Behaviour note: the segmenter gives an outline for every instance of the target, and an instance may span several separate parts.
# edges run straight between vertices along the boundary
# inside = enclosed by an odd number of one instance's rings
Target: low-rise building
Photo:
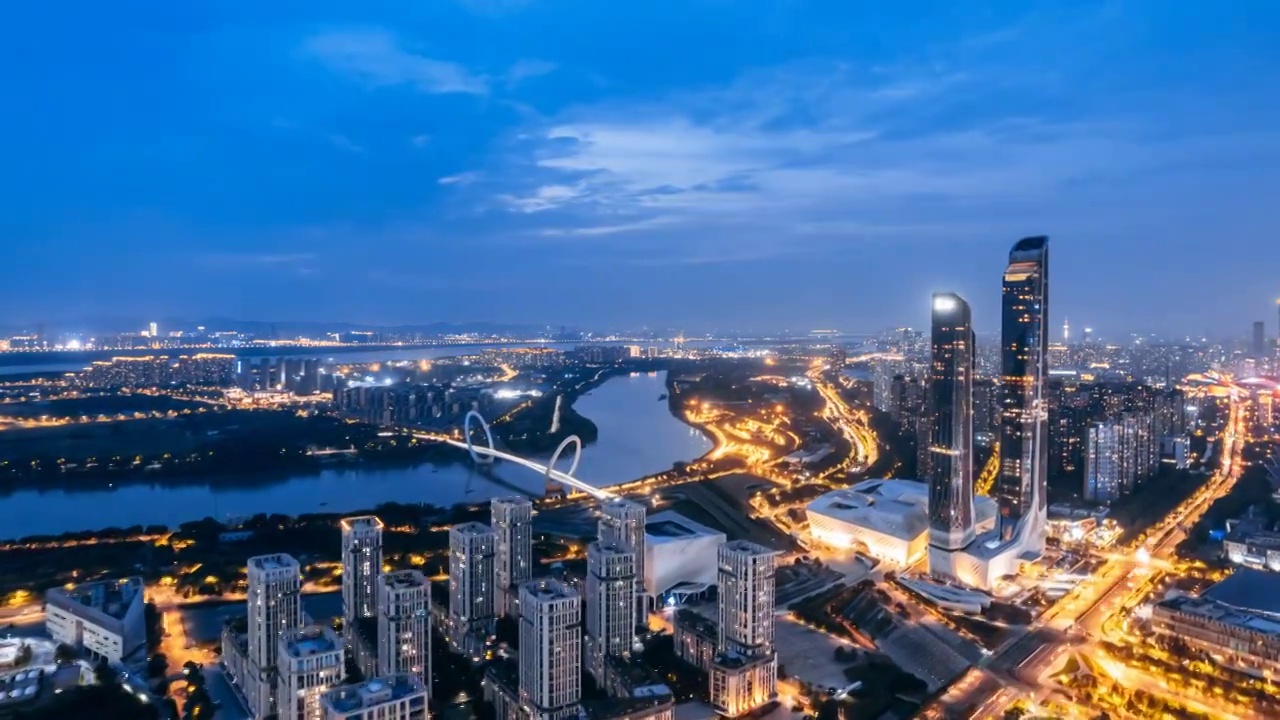
[[[612,698],[659,698],[673,695],[670,687],[666,685],[653,669],[644,663],[637,657],[626,657],[614,655],[606,657],[604,670],[605,680],[604,687]]]
[[[528,720],[530,716],[529,710],[521,705],[519,694],[519,665],[514,659],[502,659],[489,664],[486,668],[482,685],[485,699],[494,706],[496,720]]]
[[[674,720],[674,702],[671,695],[643,698],[610,698],[585,702],[582,707],[582,716],[587,720]]]
[[[112,663],[124,663],[145,658],[147,644],[145,612],[144,585],[141,576],[114,580],[106,580],[52,589],[46,593],[46,629],[53,640],[70,645]]]
[[[223,626],[221,633],[221,659],[227,679],[232,688],[245,702],[247,707],[253,692],[252,685],[255,677],[248,660],[247,620],[242,617],[227,621]]]
[[[1255,672],[1275,674],[1280,672],[1280,576],[1270,572],[1242,569],[1203,593],[1200,597],[1178,596],[1156,604],[1152,607],[1151,626],[1156,633],[1175,638],[1191,647],[1211,653],[1224,664]]]
[[[676,612],[674,624],[674,643],[677,656],[708,673],[716,655],[716,645],[719,634],[717,623],[691,610],[681,608]]]
[[[849,488],[831,491],[813,500],[806,509],[811,535],[814,541],[833,547],[855,549],[876,558],[904,566],[912,564],[925,556],[928,544],[928,484],[918,481],[897,479],[866,480]],[[979,495],[975,500],[975,530],[979,535],[995,528],[996,504],[992,498]]]
[[[712,665],[710,675],[711,705],[720,713],[729,717],[737,717],[757,709],[776,699],[777,657],[773,654],[754,657],[731,652],[718,655]]]
[[[390,676],[375,678],[357,684],[338,687],[325,692],[320,699],[323,720],[425,720],[427,716],[427,690],[421,678],[412,674],[399,674]]]
[[[1227,534],[1223,541],[1223,554],[1233,563],[1245,567],[1280,572],[1280,533],[1262,530],[1253,532],[1238,530]]]
[[[379,618],[361,617],[354,620],[349,630],[344,633],[348,639],[352,661],[363,677],[370,678],[377,675],[380,661],[379,650]]]

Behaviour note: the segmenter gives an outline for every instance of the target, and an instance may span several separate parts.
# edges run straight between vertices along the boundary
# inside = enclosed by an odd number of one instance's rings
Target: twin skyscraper
[[[976,366],[976,346],[969,304],[953,292],[933,295],[932,312],[930,383],[932,433],[930,437],[931,471],[929,480],[929,567],[933,576],[988,590],[1000,576],[1016,573],[1021,563],[1035,560],[1043,553],[1047,510],[1048,426],[1044,395],[1048,348],[1048,237],[1040,236],[1021,239],[1013,247],[1003,276],[999,392],[999,465],[994,490],[999,510],[994,529],[979,534],[975,518],[973,443],[973,391]]]

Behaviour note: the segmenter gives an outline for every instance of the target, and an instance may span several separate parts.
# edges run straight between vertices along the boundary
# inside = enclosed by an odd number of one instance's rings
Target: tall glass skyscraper
[[[947,293],[933,294],[930,388],[933,427],[929,450],[932,456],[929,505],[929,543],[935,547],[950,550],[965,548],[975,537],[975,523],[973,479],[973,382],[975,358],[975,343],[969,304],[958,295]]]
[[[1039,236],[1022,239],[1013,246],[1003,278],[1000,407],[1000,465],[996,488],[999,511],[999,532],[1002,542],[1018,540],[1027,551],[1042,551],[1047,510],[1048,428],[1044,394],[1047,375],[1048,314],[1048,237]]]

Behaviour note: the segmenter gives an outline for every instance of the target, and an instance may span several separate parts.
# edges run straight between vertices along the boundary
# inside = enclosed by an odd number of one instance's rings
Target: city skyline
[[[140,17],[90,8],[68,19],[36,5],[21,9],[18,25],[61,29],[15,39],[5,51],[29,70],[12,87],[18,112],[2,121],[15,159],[0,212],[20,260],[0,268],[0,298],[14,323],[54,323],[101,311],[124,316],[255,317],[396,325],[437,321],[760,330],[804,325],[865,330],[899,324],[924,327],[931,292],[947,289],[972,299],[976,326],[989,326],[999,307],[985,292],[992,262],[1011,239],[1043,231],[1056,239],[1055,329],[1064,316],[1106,332],[1203,333],[1274,318],[1276,245],[1260,188],[1280,176],[1280,143],[1272,130],[1280,108],[1266,80],[1280,66],[1263,33],[1277,11],[1259,2],[1200,12],[1095,2],[955,10],[925,24],[908,8],[857,9],[838,3],[730,7],[710,0],[672,8],[555,2],[443,2],[409,10],[378,2],[355,9],[323,3],[295,9],[199,11],[178,7]],[[1237,251],[1196,262],[1225,236]],[[693,42],[716,53],[670,54]],[[520,296],[477,311],[476,300]],[[145,27],[153,32],[101,32],[115,27]]]

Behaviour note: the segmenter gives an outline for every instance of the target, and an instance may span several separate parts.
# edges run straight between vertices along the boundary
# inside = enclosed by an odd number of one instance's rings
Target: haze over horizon
[[[1224,5],[1101,2],[965,3],[951,9],[902,3],[673,1],[623,4],[562,0],[449,0],[412,6],[388,0],[352,4],[326,1],[210,8],[130,3],[77,7],[75,14],[33,3],[14,10],[0,52],[11,73],[12,112],[0,119],[6,158],[0,216],[11,261],[0,266],[0,301],[7,325],[92,317],[221,317],[394,325],[436,322],[748,330],[925,326],[932,291],[956,291],[972,304],[979,333],[998,331],[999,278],[1010,244],[1027,234],[1051,236],[1050,316],[1056,340],[1064,316],[1109,337],[1131,332],[1245,334],[1256,319],[1275,332],[1280,242],[1272,209],[1280,179],[1280,54],[1274,41],[1280,8],[1255,0]]]

